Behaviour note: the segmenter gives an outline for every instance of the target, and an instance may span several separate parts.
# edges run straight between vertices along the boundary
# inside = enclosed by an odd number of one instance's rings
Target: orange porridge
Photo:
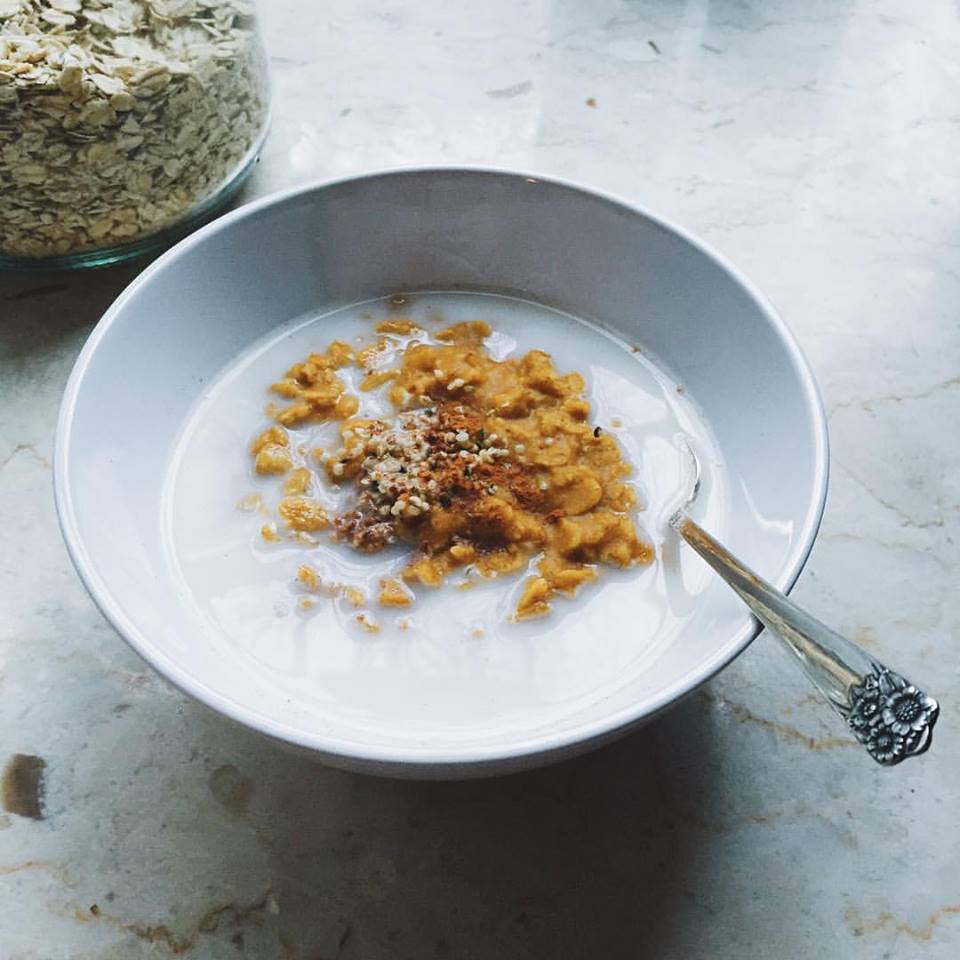
[[[271,540],[284,534],[311,544],[319,533],[360,552],[374,553],[403,544],[410,553],[398,578],[383,577],[377,601],[384,607],[406,607],[415,599],[411,586],[439,587],[453,570],[469,567],[486,578],[520,571],[536,558],[536,571],[526,579],[515,612],[518,619],[546,614],[556,594],[572,596],[580,586],[596,579],[602,566],[621,568],[651,563],[653,549],[640,539],[630,511],[636,506],[636,491],[624,481],[632,471],[615,440],[592,422],[581,374],[557,372],[548,353],[534,349],[519,357],[495,360],[484,346],[492,328],[481,320],[460,323],[430,335],[406,319],[394,318],[377,325],[378,339],[358,351],[340,341],[294,365],[270,390],[287,402],[269,407],[273,422],[249,447],[257,474],[278,477],[282,492],[275,523],[263,526]],[[337,420],[340,448],[332,450],[294,450],[288,428]],[[361,368],[360,393],[384,389],[394,415],[361,417],[361,397],[349,393],[337,370],[351,365]],[[321,484],[353,490],[351,508],[330,516],[312,492]],[[393,366],[383,364],[392,336],[409,340]],[[299,581],[311,590],[311,575],[300,570]]]

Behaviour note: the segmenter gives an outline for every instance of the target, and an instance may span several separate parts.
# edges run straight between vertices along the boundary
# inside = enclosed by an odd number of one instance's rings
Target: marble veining
[[[59,539],[51,496],[52,438],[60,392],[76,354],[96,319],[139,266],[86,274],[0,276],[0,766],[20,755],[43,760],[36,796],[0,813],[0,956],[6,960],[138,960],[142,958],[339,958],[550,957],[954,959],[960,951],[960,887],[957,839],[960,607],[954,578],[960,562],[960,456],[953,441],[960,418],[960,187],[956,159],[960,152],[960,8],[949,0],[910,4],[888,0],[626,0],[447,3],[262,0],[276,92],[275,125],[245,199],[309,180],[404,163],[463,162],[519,166],[582,180],[648,205],[704,236],[746,271],[776,302],[804,345],[821,383],[832,432],[832,486],[822,532],[795,596],[941,699],[943,712],[932,752],[890,771],[873,766],[768,637],[692,698],[635,736],[582,759],[502,780],[430,785],[376,780],[331,771],[281,751],[185,699],[146,668],[106,625],[80,586]]]

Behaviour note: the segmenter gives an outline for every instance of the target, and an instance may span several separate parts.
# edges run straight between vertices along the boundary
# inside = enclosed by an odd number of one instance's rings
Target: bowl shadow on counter
[[[275,860],[278,937],[287,957],[308,960],[337,956],[370,958],[472,956],[592,958],[636,956],[637,947],[652,951],[678,946],[685,913],[692,908],[704,837],[721,828],[709,823],[709,810],[716,807],[721,759],[702,697],[695,695],[647,727],[592,754],[538,770],[495,779],[449,782],[396,781],[339,772],[281,751],[233,725],[213,735],[226,748],[232,739],[241,767],[251,779],[252,800],[245,814]],[[217,727],[227,722],[206,712],[207,722]]]

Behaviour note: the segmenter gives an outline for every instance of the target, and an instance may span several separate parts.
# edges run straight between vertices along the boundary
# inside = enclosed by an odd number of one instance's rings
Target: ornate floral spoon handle
[[[797,658],[810,679],[849,726],[856,737],[879,764],[892,766],[909,757],[921,754],[929,748],[939,709],[936,701],[878,662],[857,645],[846,639],[800,608],[779,591],[759,577],[725,549],[681,509],[670,517],[669,524],[739,595],[763,624],[780,638]]]

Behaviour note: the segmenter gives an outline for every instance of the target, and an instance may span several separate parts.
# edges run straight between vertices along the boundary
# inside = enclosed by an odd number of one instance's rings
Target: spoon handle
[[[939,709],[937,701],[876,660],[860,647],[840,635],[803,610],[737,559],[681,509],[670,517],[669,523],[690,546],[735,590],[765,627],[780,638],[796,657],[809,678],[848,725],[857,739],[879,764],[892,766],[909,757],[921,754],[929,748]]]

